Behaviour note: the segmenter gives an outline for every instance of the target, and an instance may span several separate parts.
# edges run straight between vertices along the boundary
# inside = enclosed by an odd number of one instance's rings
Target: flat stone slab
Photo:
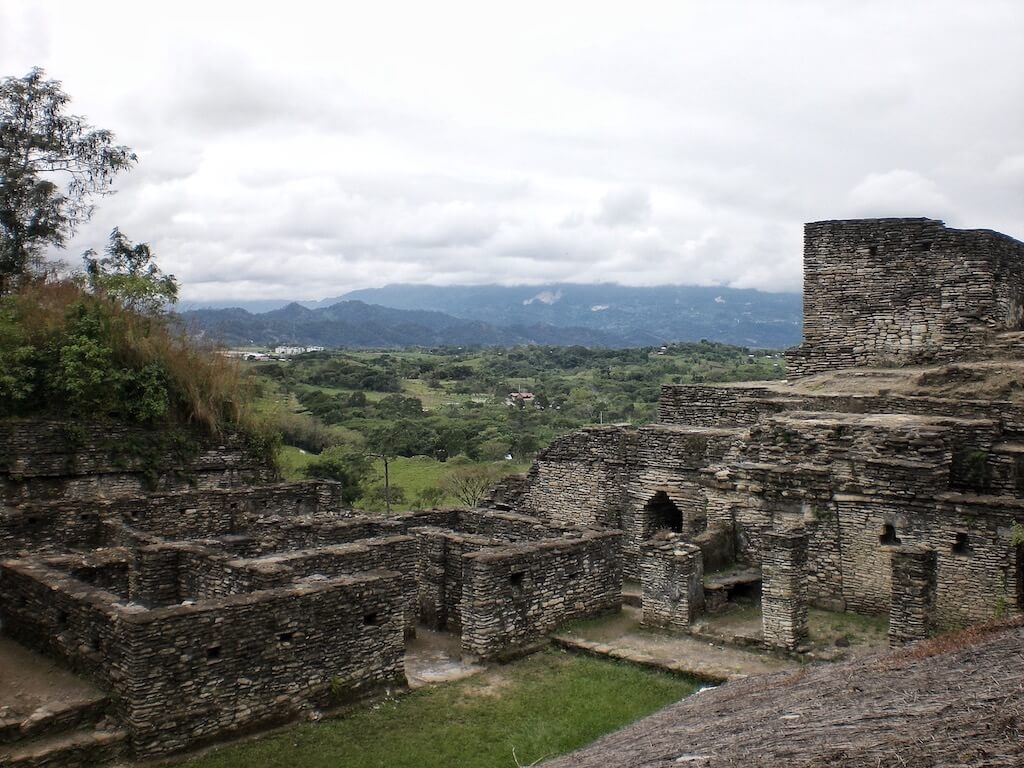
[[[685,674],[710,682],[717,683],[781,670],[799,668],[799,662],[690,637],[647,630],[639,626],[639,611],[626,605],[620,614],[572,627],[553,636],[553,641],[560,647],[638,664],[677,674]]]
[[[405,662],[406,676],[410,689],[416,689],[435,684],[459,680],[479,673],[487,669],[484,665],[462,661],[459,635],[441,632],[419,627],[415,638],[407,642]]]
[[[761,582],[762,578],[761,569],[757,567],[749,568],[718,573],[713,573],[705,575],[703,582],[706,589],[728,589],[743,584],[755,584]]]

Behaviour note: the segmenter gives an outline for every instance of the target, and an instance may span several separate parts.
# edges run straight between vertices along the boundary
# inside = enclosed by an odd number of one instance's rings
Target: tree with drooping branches
[[[94,198],[111,194],[111,185],[116,174],[131,167],[138,160],[130,148],[116,144],[112,131],[93,128],[83,117],[67,113],[71,98],[62,90],[60,81],[47,79],[43,69],[35,68],[22,78],[8,77],[0,81],[0,294],[8,292],[18,284],[42,258],[48,247],[62,248],[81,224],[89,220],[94,210]]]

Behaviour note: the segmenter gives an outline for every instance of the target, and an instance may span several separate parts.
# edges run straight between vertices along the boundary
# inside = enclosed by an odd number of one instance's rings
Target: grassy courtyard
[[[617,663],[550,650],[456,683],[427,688],[355,711],[343,718],[291,727],[261,739],[219,749],[183,764],[187,768],[238,768],[256,766],[271,768],[490,768],[524,766],[576,748],[683,697],[697,689],[693,681]]]

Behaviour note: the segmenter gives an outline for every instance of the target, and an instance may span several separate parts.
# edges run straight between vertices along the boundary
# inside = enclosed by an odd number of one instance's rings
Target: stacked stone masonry
[[[762,584],[763,639],[767,646],[795,651],[808,637],[808,618],[806,592],[807,537],[803,530],[789,531],[772,530],[765,533],[765,545],[763,549]]]
[[[782,383],[664,385],[656,425],[590,427],[557,439],[537,458],[516,498],[519,510],[556,521],[621,528],[625,577],[641,580],[652,623],[682,627],[693,617],[678,618],[664,598],[683,594],[684,572],[672,576],[663,534],[668,533],[701,550],[706,588],[724,567],[763,569],[780,554],[772,546],[777,532],[801,528],[806,539],[806,567],[800,583],[810,604],[834,610],[890,615],[899,637],[921,634],[919,588],[894,558],[902,545],[929,550],[934,562],[934,583],[928,592],[927,631],[945,630],[1024,609],[1024,550],[1019,544],[1024,523],[1024,408],[1019,401],[894,393],[881,388],[867,394]],[[791,377],[855,366],[902,366],[924,362],[960,360],[963,367],[1002,357],[1008,348],[1004,338],[1021,328],[1024,287],[1024,244],[994,232],[950,230],[937,221],[888,219],[809,223],[805,239],[805,342],[788,356]],[[793,638],[768,625],[776,619],[764,616],[765,636],[771,643],[792,648]],[[720,596],[706,591],[708,609]]]
[[[1024,314],[1024,243],[995,232],[984,230],[959,230],[945,227],[941,221],[926,219],[872,219],[816,222],[805,226],[804,253],[804,342],[789,356],[791,377],[832,369],[862,366],[895,365],[955,359],[985,351],[998,332],[1020,330]]]
[[[703,557],[700,548],[682,540],[681,534],[663,534],[644,543],[641,555],[641,612],[642,622],[645,626],[666,628],[676,630],[688,630],[693,620],[705,607]]]
[[[892,577],[892,598],[889,619],[889,639],[891,645],[901,645],[905,643],[926,638],[930,634],[935,596],[936,576],[936,559],[934,550],[923,547],[905,545],[893,548],[891,555]]]
[[[342,507],[339,484],[326,482],[248,484],[266,472],[247,465],[247,453],[202,448],[191,455],[203,467],[212,467],[210,482],[192,482],[182,491],[161,480],[159,492],[143,494],[130,463],[114,472],[105,451],[74,448],[93,458],[68,461],[67,434],[77,435],[79,429],[41,423],[35,449],[8,463],[0,516],[0,630],[93,680],[110,692],[134,757],[145,758],[189,749],[203,743],[280,722],[404,683],[405,640],[422,624],[461,633],[464,655],[480,659],[503,657],[533,647],[561,622],[618,608],[622,594],[621,532],[555,523],[499,509],[430,510],[374,518]],[[31,424],[0,426],[28,447]],[[82,489],[102,487],[112,477],[114,493],[90,497]],[[202,471],[186,463],[179,471],[194,478]]]

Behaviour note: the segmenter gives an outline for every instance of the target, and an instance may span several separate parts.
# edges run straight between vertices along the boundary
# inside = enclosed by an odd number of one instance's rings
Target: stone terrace
[[[1024,244],[992,232],[949,230],[936,221],[887,219],[807,224],[805,247],[805,344],[790,355],[792,381],[713,385],[663,386],[656,424],[638,428],[624,425],[590,427],[557,439],[542,453],[520,486],[506,491],[506,505],[553,521],[610,526],[623,530],[623,570],[628,578],[641,580],[644,623],[687,631],[698,616],[726,608],[731,592],[763,592],[763,637],[767,645],[795,651],[805,646],[807,606],[889,616],[893,643],[1024,609],[1024,405],[1021,321],[1024,310]],[[904,365],[939,360],[931,367],[875,369],[843,366]]]

